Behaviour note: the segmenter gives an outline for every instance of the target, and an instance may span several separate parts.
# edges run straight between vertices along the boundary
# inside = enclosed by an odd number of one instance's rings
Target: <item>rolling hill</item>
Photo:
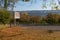
[[[60,10],[32,10],[30,11],[16,11],[21,13],[25,12],[28,12],[29,15],[38,16],[44,16],[48,14],[49,13],[57,14],[55,13],[60,14]]]

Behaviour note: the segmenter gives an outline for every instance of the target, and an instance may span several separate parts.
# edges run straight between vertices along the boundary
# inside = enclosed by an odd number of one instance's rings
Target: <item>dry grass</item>
[[[60,40],[60,31],[54,31],[51,33],[47,30],[38,29],[34,30],[36,29],[30,29],[23,27],[14,27],[12,28],[8,28],[1,30],[0,31],[0,40]]]

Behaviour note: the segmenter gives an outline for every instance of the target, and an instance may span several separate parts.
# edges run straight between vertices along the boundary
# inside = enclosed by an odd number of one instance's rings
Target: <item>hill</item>
[[[28,12],[30,14],[28,15],[38,16],[36,15],[43,16],[44,16],[48,14],[49,13],[51,13],[56,14],[56,13],[60,14],[60,10],[33,10],[29,11],[16,11],[21,13],[25,12]]]

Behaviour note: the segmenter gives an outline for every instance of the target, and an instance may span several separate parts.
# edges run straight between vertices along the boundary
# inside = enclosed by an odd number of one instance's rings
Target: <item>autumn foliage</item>
[[[25,13],[21,14],[21,18],[20,19],[21,23],[25,23],[38,24],[53,24],[51,25],[56,24],[60,24],[60,15],[58,14],[49,13],[45,16],[44,17],[40,16],[33,16],[29,15],[26,11]]]

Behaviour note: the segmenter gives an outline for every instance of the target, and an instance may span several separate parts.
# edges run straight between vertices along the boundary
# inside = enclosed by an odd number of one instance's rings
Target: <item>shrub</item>
[[[0,23],[5,24],[11,23],[10,22],[12,18],[12,15],[11,14],[8,10],[2,9],[0,11]]]
[[[47,16],[46,21],[47,23],[52,24],[58,24],[59,22],[59,17],[60,15],[58,14],[53,14],[49,13]]]

